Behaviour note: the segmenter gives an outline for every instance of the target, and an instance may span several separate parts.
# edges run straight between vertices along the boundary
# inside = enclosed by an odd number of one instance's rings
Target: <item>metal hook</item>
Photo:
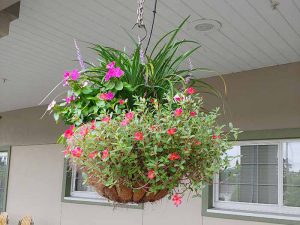
[[[144,41],[146,38],[148,34],[147,30],[145,25],[140,25],[137,23],[136,22],[132,28],[132,31],[136,26],[137,24],[138,28],[140,28],[144,29],[145,33],[145,36],[142,38],[141,38],[140,42]]]

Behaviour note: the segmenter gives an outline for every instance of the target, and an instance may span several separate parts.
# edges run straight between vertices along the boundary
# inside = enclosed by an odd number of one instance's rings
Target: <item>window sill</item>
[[[115,207],[125,208],[140,209],[144,209],[143,204],[125,204],[109,202],[101,199],[94,199],[75,197],[64,197],[62,200],[62,202],[69,203],[77,204],[94,205],[106,206]]]
[[[210,208],[212,209],[207,209],[205,213],[203,215],[208,217],[212,217],[230,219],[242,220],[251,221],[261,222],[274,223],[282,224],[299,225],[300,221],[300,216],[292,215],[281,214],[277,214],[258,212],[245,211],[235,210],[230,210],[215,208]]]

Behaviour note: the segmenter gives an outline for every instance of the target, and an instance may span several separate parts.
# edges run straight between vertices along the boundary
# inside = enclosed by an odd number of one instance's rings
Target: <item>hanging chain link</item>
[[[144,4],[145,0],[137,0],[138,7],[137,8],[137,20],[136,24],[137,24],[139,28],[143,28],[145,26],[144,23],[143,19],[144,9]]]
[[[136,26],[138,26],[138,28],[141,28],[145,30],[145,35],[142,39],[141,37],[140,43],[141,42],[147,37],[147,30],[143,20],[144,8],[144,6],[145,0],[137,0],[137,6],[138,4],[137,11],[137,20],[135,24],[132,29]]]

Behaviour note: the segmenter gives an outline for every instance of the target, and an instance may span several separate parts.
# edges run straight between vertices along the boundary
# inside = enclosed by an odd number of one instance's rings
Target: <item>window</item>
[[[6,206],[7,190],[8,183],[9,167],[10,148],[11,147],[6,146],[4,147],[0,147],[0,210],[1,212],[6,210]]]
[[[262,141],[240,142],[227,153],[234,158],[231,162],[229,167],[222,171],[215,177],[214,188],[214,207],[219,209],[274,213],[292,215],[300,215],[300,140],[281,140],[277,141]]]
[[[83,173],[74,166],[72,168],[72,178],[70,196],[72,197],[79,198],[83,198],[87,200],[94,200],[104,202],[108,202],[105,198],[101,196],[96,192],[92,186],[90,186],[84,182],[84,178],[85,174]]]
[[[143,209],[143,204],[122,204],[114,203],[109,201],[105,198],[101,196],[95,191],[93,187],[85,183],[85,174],[78,170],[76,166],[70,166],[66,160],[65,162],[64,177],[63,186],[62,201],[65,202],[83,204],[103,205],[108,206],[115,206],[128,208]]]

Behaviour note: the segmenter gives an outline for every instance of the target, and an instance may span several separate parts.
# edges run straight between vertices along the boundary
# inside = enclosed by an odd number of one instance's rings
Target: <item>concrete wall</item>
[[[124,224],[151,225],[155,224],[160,225],[180,225],[184,224],[193,225],[264,225],[260,223],[201,217],[201,199],[186,199],[180,207],[176,208],[166,199],[154,205],[146,204],[144,210],[138,209],[126,209],[120,208],[114,209],[108,206],[86,205],[67,203],[62,203],[61,199],[63,168],[62,146],[54,144],[58,136],[65,129],[63,125],[55,125],[52,118],[46,116],[42,121],[40,118],[46,107],[38,107],[3,113],[0,113],[0,145],[12,145],[10,176],[8,190],[7,210],[10,216],[11,224],[17,224],[17,220],[23,216],[28,214],[33,216],[37,225],[111,225]],[[300,106],[299,102],[300,96],[299,90],[300,78],[300,64],[296,63],[279,67],[262,69],[255,71],[225,76],[228,87],[228,94],[226,101],[232,114],[226,114],[223,120],[233,121],[235,125],[245,130],[288,128],[300,127]],[[217,85],[221,85],[217,78],[211,78],[207,81]],[[218,104],[218,100],[209,98],[210,106]]]

